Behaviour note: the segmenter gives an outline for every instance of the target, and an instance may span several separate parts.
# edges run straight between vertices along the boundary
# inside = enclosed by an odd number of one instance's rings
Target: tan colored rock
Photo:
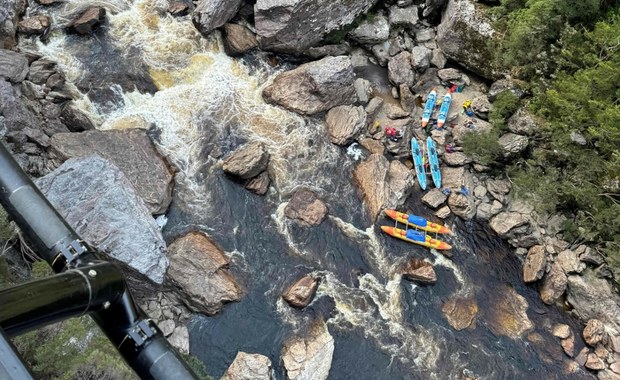
[[[567,278],[562,268],[559,263],[556,262],[552,265],[551,269],[544,279],[543,283],[540,289],[540,296],[544,303],[551,304],[560,298],[565,292],[567,284]]]
[[[553,327],[552,334],[557,337],[561,339],[565,339],[569,337],[571,335],[571,331],[569,326],[565,324],[555,324]]]
[[[610,365],[610,369],[617,374],[620,374],[620,361],[616,361]]]
[[[321,321],[314,325],[309,333],[307,337],[295,337],[286,341],[282,351],[282,359],[286,372],[287,379],[292,380],[327,380],[331,366],[334,349],[334,339],[330,334],[324,322]]]
[[[461,152],[455,152],[451,153],[445,153],[442,159],[447,165],[452,166],[462,166],[472,162],[471,158],[465,154]]]
[[[543,277],[547,264],[546,253],[543,245],[537,245],[530,248],[524,264],[523,272],[523,276],[524,282],[529,283],[534,282],[539,280]]]
[[[91,33],[101,25],[105,20],[106,13],[106,9],[102,7],[89,7],[75,19],[70,22],[66,28],[67,33],[83,34],[82,35]]]
[[[189,354],[189,334],[188,330],[186,326],[177,326],[174,330],[171,336],[167,338],[170,344],[174,347],[181,353],[185,354]]]
[[[502,335],[507,336],[513,339],[518,339],[526,332],[532,329],[533,325],[526,313],[528,306],[527,302],[524,297],[517,293],[514,288],[506,286],[502,286],[497,289],[497,298],[495,301],[495,307],[483,310],[489,328],[497,335]]]
[[[556,261],[560,263],[561,266],[566,274],[576,273],[580,273],[586,268],[586,264],[580,261],[579,258],[575,252],[571,250],[565,250],[560,252],[556,258]]]
[[[570,336],[565,339],[562,339],[561,344],[562,348],[568,357],[573,357],[574,353],[574,335],[571,334]]]
[[[508,237],[509,233],[514,229],[521,226],[525,225],[529,222],[527,218],[522,215],[522,214],[514,212],[501,212],[490,220],[490,226],[500,237],[504,238]]]
[[[434,284],[437,279],[436,274],[433,268],[432,264],[415,258],[409,258],[400,268],[400,272],[403,276],[405,278],[409,280],[419,282],[425,284]]]
[[[442,219],[446,219],[451,213],[449,206],[444,206],[434,213],[434,215]]]
[[[258,46],[258,42],[255,35],[245,26],[237,24],[228,23],[224,25],[224,36],[223,43],[226,53],[231,56],[238,56]]]
[[[595,272],[587,268],[581,275],[572,275],[568,277],[567,301],[573,306],[573,312],[583,320],[596,319],[609,326],[613,330],[620,331],[620,298],[610,285],[606,279],[598,278]]]
[[[579,365],[584,366],[587,360],[588,356],[590,352],[588,348],[586,347],[584,347],[575,358],[576,361]]]
[[[28,35],[41,34],[45,32],[50,26],[50,19],[48,16],[39,14],[29,17],[25,18],[19,22],[18,27],[18,32]]]
[[[376,154],[383,155],[385,149],[383,143],[374,139],[365,137],[359,139],[359,143],[372,154]]]
[[[605,368],[605,364],[604,363],[596,354],[592,353],[590,353],[587,358],[585,365],[586,368],[596,371],[601,370]]]
[[[306,307],[313,299],[319,284],[319,279],[314,277],[311,275],[306,275],[294,283],[282,296],[286,302],[292,306],[300,309]]]
[[[284,212],[287,217],[296,221],[302,225],[307,226],[316,226],[321,224],[328,212],[327,206],[325,204],[315,193],[307,189],[298,189],[293,195],[286,207]]]
[[[441,190],[437,188],[433,188],[425,194],[422,198],[422,202],[431,208],[435,209],[443,204],[447,200],[447,196],[441,192]]]
[[[602,343],[598,343],[595,348],[595,353],[600,359],[605,361],[608,359],[609,353],[609,352]]]
[[[257,354],[250,354],[243,352],[238,352],[233,362],[221,378],[220,380],[273,380],[273,373],[272,364],[269,358],[263,355]]]
[[[593,346],[602,341],[606,335],[605,330],[604,324],[600,321],[596,319],[589,319],[583,331],[583,336],[584,340],[588,345]]]
[[[249,180],[244,186],[248,190],[258,195],[265,195],[269,188],[271,180],[267,171],[264,171],[257,176]]]
[[[168,255],[170,265],[167,275],[174,286],[179,289],[178,294],[192,311],[212,315],[220,311],[225,303],[240,300],[242,293],[241,289],[227,268],[230,262],[229,258],[207,236],[197,232],[192,232],[176,240],[169,246]]]
[[[597,373],[597,376],[598,380],[620,380],[620,375],[610,370],[602,370]]]
[[[455,193],[456,192],[452,192],[448,198],[448,204],[451,210],[455,215],[460,217],[465,220],[469,220],[473,218],[476,214],[476,206],[473,197]]]
[[[352,106],[344,105],[335,107],[328,111],[326,117],[326,125],[329,135],[330,141],[335,144],[340,145],[347,145],[359,134],[366,125],[367,115],[363,107],[359,106]]]
[[[442,311],[451,327],[458,331],[462,330],[474,325],[475,319],[478,313],[478,307],[474,299],[468,298],[451,298],[443,304]]]
[[[264,145],[259,142],[253,142],[240,147],[225,158],[223,164],[223,171],[228,174],[243,179],[249,179],[254,177],[266,170],[270,159],[270,155],[266,150]]]

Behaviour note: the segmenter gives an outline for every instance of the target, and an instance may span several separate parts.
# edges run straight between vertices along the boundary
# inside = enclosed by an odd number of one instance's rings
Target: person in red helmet
[[[402,137],[402,134],[397,130],[393,127],[389,126],[385,126],[385,133],[386,137],[395,142],[399,141]]]

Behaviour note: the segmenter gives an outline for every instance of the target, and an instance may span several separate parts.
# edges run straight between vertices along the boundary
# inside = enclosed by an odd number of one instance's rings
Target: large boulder
[[[50,17],[45,15],[38,14],[30,17],[25,18],[19,22],[18,27],[18,31],[26,35],[30,35],[43,34],[50,26],[51,22]]]
[[[330,141],[335,144],[340,145],[348,145],[362,130],[366,126],[367,116],[366,112],[362,106],[348,106],[344,105],[335,107],[328,111],[326,118],[326,124],[329,134]]]
[[[412,5],[407,7],[398,7],[394,6],[390,7],[389,18],[389,23],[393,26],[402,26],[408,28],[412,28],[417,24],[419,15],[418,16],[419,11],[417,5]]]
[[[198,2],[192,16],[192,20],[196,28],[202,33],[208,34],[215,29],[220,27],[233,18],[243,1],[241,0],[202,0]]]
[[[586,326],[583,331],[583,337],[585,342],[589,345],[595,347],[599,342],[603,341],[606,336],[605,328],[604,324],[600,321],[596,319],[591,319],[587,321]]]
[[[165,161],[156,150],[152,142],[143,129],[130,129],[128,130],[113,130],[105,131],[93,130],[81,133],[58,133],[51,137],[50,157],[58,161],[63,162],[70,158],[87,156],[96,154],[110,161],[122,171],[153,214],[165,213],[171,201],[173,172]]]
[[[285,342],[282,352],[282,359],[286,372],[287,379],[292,380],[326,380],[328,377],[334,351],[334,339],[330,334],[324,322],[320,321],[313,326],[306,337],[293,337]]]
[[[474,322],[479,310],[475,300],[471,298],[450,298],[443,304],[442,311],[451,327],[458,331],[462,330],[471,326],[474,327]]]
[[[404,51],[389,59],[388,66],[388,73],[389,79],[393,84],[397,85],[404,84],[410,87],[414,84],[415,77],[415,73],[412,68],[411,59],[411,53]]]
[[[233,362],[221,378],[219,380],[274,380],[272,364],[269,358],[263,355],[257,354],[250,354],[243,352],[238,352]]]
[[[447,196],[438,188],[433,188],[422,197],[422,202],[428,206],[434,209],[438,208],[441,205],[447,200]]]
[[[224,34],[223,45],[227,54],[231,56],[238,56],[258,46],[258,44],[255,34],[246,27],[242,25],[230,23],[224,24]]]
[[[518,227],[523,226],[529,223],[529,220],[525,216],[520,213],[514,212],[501,212],[490,220],[490,226],[500,237],[505,238],[510,237],[510,232]]]
[[[394,208],[403,203],[408,196],[413,186],[414,178],[410,170],[397,160],[390,162],[382,155],[377,154],[373,154],[367,159],[356,167],[353,173],[354,182],[362,194],[366,208],[371,221],[374,221],[383,208]]]
[[[537,245],[530,248],[524,264],[523,271],[523,278],[524,282],[529,283],[534,282],[540,280],[543,276],[545,272],[547,264],[546,254],[545,247],[541,245]]]
[[[313,299],[319,284],[319,279],[311,275],[306,275],[297,281],[286,290],[282,296],[284,300],[292,306],[300,309],[306,307]]]
[[[432,265],[425,261],[413,258],[407,260],[400,266],[399,271],[405,279],[418,282],[424,284],[433,284],[437,281],[437,277]]]
[[[462,166],[472,162],[471,158],[465,154],[461,152],[454,152],[452,153],[445,153],[442,158],[442,159],[447,165],[452,166]]]
[[[307,189],[299,189],[294,194],[284,210],[285,215],[289,218],[292,219],[305,226],[315,226],[321,224],[327,214],[328,210],[324,202],[313,192]]]
[[[12,82],[17,83],[23,81],[27,76],[29,68],[27,58],[23,55],[10,50],[0,49],[0,77],[3,77]]]
[[[560,265],[563,269],[566,274],[580,273],[586,268],[586,264],[580,261],[577,255],[574,251],[567,249],[568,250],[561,251],[556,258],[556,261],[560,263]]]
[[[359,26],[349,33],[349,37],[355,41],[362,44],[377,44],[388,40],[389,36],[389,24],[387,19],[384,15],[380,14],[373,18],[362,21]]]
[[[191,232],[174,241],[169,247],[169,253],[170,267],[167,275],[171,284],[177,288],[180,296],[186,306],[195,312],[213,315],[220,311],[225,303],[240,300],[242,293],[241,289],[228,269],[230,259],[207,236],[197,232]]]
[[[0,0],[0,49],[9,49],[14,47],[16,43],[15,36],[16,29],[19,16],[24,13],[27,3],[26,1],[6,0]]]
[[[462,194],[458,194],[453,191],[448,198],[448,204],[451,210],[455,215],[460,217],[465,220],[469,220],[473,218],[476,214],[476,207],[474,199],[472,196],[466,196]]]
[[[526,149],[529,143],[528,138],[524,136],[512,133],[507,133],[500,137],[498,141],[503,153],[504,157],[508,158],[517,156]]]
[[[535,116],[528,111],[527,108],[523,107],[518,110],[509,118],[507,123],[508,129],[512,132],[516,134],[525,135],[531,135],[538,131],[540,123]]]
[[[106,9],[102,7],[92,6],[83,11],[66,26],[67,33],[84,35],[93,33],[97,29],[105,22],[106,16]]]
[[[411,57],[411,64],[415,70],[422,72],[427,69],[430,65],[430,61],[432,53],[431,50],[423,46],[416,46],[412,48]]]
[[[582,320],[591,319],[597,319],[608,325],[618,332],[620,332],[620,298],[615,292],[607,280],[596,277],[594,271],[587,269],[580,275],[568,275],[567,301],[573,306],[573,310]]]
[[[325,35],[333,31],[339,30],[344,26],[351,24],[359,15],[367,12],[377,1],[373,0],[354,0],[342,1],[320,0],[258,0],[254,6],[255,26],[257,32],[259,43],[262,49],[291,54],[302,54],[309,48],[319,43]]]
[[[270,155],[266,150],[264,145],[259,142],[253,142],[240,147],[223,160],[223,171],[228,174],[243,179],[249,179],[255,177],[262,172],[265,171],[269,163]]]
[[[558,300],[565,292],[567,285],[567,277],[559,263],[555,262],[551,267],[551,269],[545,277],[540,290],[540,296],[544,303],[551,304]]]
[[[350,58],[345,56],[337,57],[327,57],[320,60],[301,65],[295,69],[281,73],[274,79],[273,83],[263,90],[263,97],[269,102],[274,103],[301,114],[310,115],[328,110],[336,106],[357,102],[357,97],[354,85],[355,77]]]
[[[476,119],[473,124],[471,128],[469,128],[462,123],[457,124],[452,131],[454,142],[460,146],[463,142],[464,138],[467,133],[485,133],[491,131],[492,127],[490,123],[480,119]]]
[[[505,91],[509,91],[519,98],[523,98],[526,94],[525,88],[526,88],[528,84],[519,80],[511,79],[499,79],[493,83],[489,89],[488,93],[488,97],[491,102],[495,101],[498,95]]]
[[[494,59],[494,52],[489,42],[495,39],[495,32],[490,21],[484,12],[477,8],[482,7],[470,0],[449,0],[440,24],[437,29],[437,44],[446,57],[450,58],[464,66],[468,69],[486,78],[498,80],[502,73],[493,65]]]
[[[89,243],[115,260],[123,263],[134,270],[146,276],[154,282],[162,284],[168,263],[166,252],[166,246],[159,228],[143,201],[122,171],[109,161],[97,156],[70,159],[51,173],[37,180],[36,184],[51,203],[77,232],[81,236]]]

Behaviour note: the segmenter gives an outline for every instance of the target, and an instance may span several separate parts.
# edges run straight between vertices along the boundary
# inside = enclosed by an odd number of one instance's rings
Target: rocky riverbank
[[[265,101],[296,113],[324,121],[326,135],[334,145],[359,147],[362,159],[351,177],[364,201],[368,225],[373,224],[384,208],[401,208],[416,186],[408,140],[427,136],[420,123],[421,107],[432,87],[441,95],[452,85],[462,86],[462,91],[454,93],[446,128],[431,130],[442,164],[443,188],[452,190],[448,196],[435,188],[426,192],[421,201],[448,223],[454,218],[482,221],[513,247],[523,263],[523,281],[537,288],[544,303],[569,310],[583,321],[585,331],[573,331],[566,325],[550,327],[564,353],[577,364],[597,373],[600,379],[620,379],[620,300],[613,286],[613,274],[602,256],[590,247],[562,240],[560,216],[542,215],[515,196],[510,180],[490,174],[489,169],[461,151],[464,135],[491,130],[488,115],[498,94],[507,90],[522,98],[527,95],[520,84],[490,65],[489,41],[495,35],[484,5],[470,0],[377,2],[368,0],[340,2],[296,0],[285,8],[260,0],[253,6],[243,1],[200,1],[196,4],[171,1],[165,11],[176,17],[191,17],[196,28],[205,35],[221,32],[226,53],[241,57],[257,48],[301,63],[277,75],[261,92]],[[72,10],[62,25],[51,25],[48,0],[27,10],[21,1],[1,0],[0,27],[0,133],[26,171],[38,179],[38,185],[81,235],[125,267],[141,304],[178,349],[189,352],[189,337],[186,322],[192,313],[211,315],[244,296],[244,289],[231,273],[232,260],[203,232],[191,231],[167,245],[153,216],[164,214],[170,205],[176,168],[156,148],[152,129],[98,130],[99,125],[71,101],[81,96],[53,61],[29,51],[20,51],[19,39],[47,38],[51,27],[87,37],[108,23],[105,7],[84,7]],[[335,344],[323,320],[316,320],[305,336],[290,337],[282,346],[282,359],[289,379],[327,379]],[[251,142],[218,159],[224,174],[258,196],[277,190],[268,149],[261,142]],[[330,212],[318,193],[301,188],[290,196],[284,214],[303,229],[320,225]],[[514,159],[525,151],[540,122],[523,107],[507,121],[508,132],[498,139],[505,159]],[[494,333],[518,339],[533,328],[525,312],[528,303],[509,287],[502,292],[511,301],[497,307],[497,319],[515,321],[513,330],[500,323],[489,327]],[[224,378],[273,378],[272,363],[264,356],[240,352]],[[474,326],[479,307],[466,298],[455,298],[443,305],[446,318],[456,331]],[[321,277],[309,275],[290,280],[283,299],[301,309],[311,302]],[[440,280],[427,262],[411,261],[402,264],[402,276],[428,285]],[[403,133],[400,141],[387,140],[383,128],[389,125]],[[582,334],[588,346],[576,354],[573,347],[575,334]],[[464,114],[461,105],[469,100],[474,116]],[[153,86],[144,84],[140,90],[154,91]]]

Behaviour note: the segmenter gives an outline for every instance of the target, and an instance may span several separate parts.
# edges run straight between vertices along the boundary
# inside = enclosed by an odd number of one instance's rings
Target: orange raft
[[[433,233],[446,234],[451,234],[451,230],[446,227],[429,221],[419,216],[402,213],[394,210],[386,209],[385,214],[389,217],[398,222],[418,229]]]
[[[453,247],[446,243],[436,239],[432,238],[421,231],[409,230],[404,230],[393,227],[385,226],[381,226],[382,231],[392,236],[405,241],[423,246],[425,247],[432,248],[439,250],[449,250]]]

